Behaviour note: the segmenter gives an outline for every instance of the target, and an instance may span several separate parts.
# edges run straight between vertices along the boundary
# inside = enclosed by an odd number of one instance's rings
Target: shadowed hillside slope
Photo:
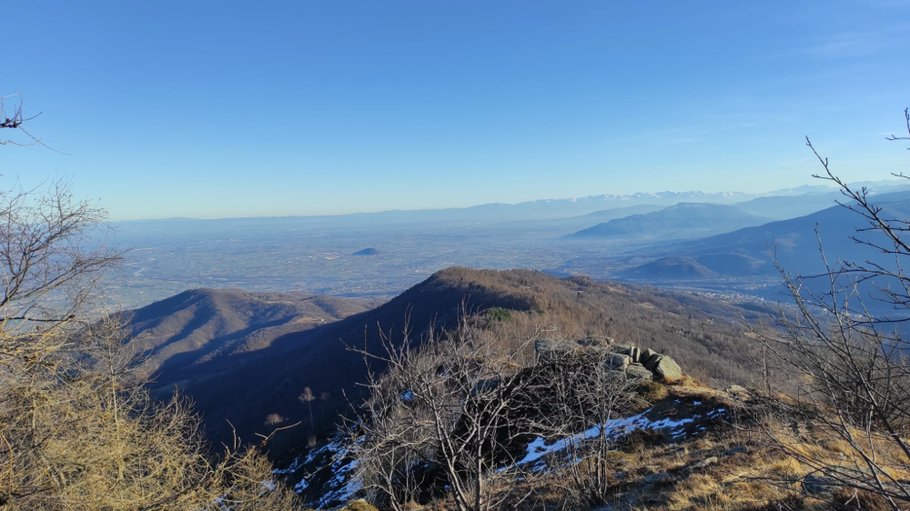
[[[623,275],[627,277],[653,279],[695,279],[717,277],[716,273],[693,259],[686,257],[678,257],[670,256],[656,260],[626,271]]]
[[[187,291],[169,298],[123,314],[122,319],[130,328],[130,345],[135,353],[143,355],[147,360],[146,367],[162,381],[173,381],[170,374],[181,371],[192,371],[195,365],[234,354],[267,348],[277,338],[290,333],[305,330],[373,308],[384,302],[384,298],[340,297],[297,293],[249,292],[233,289],[197,289]]]
[[[741,380],[749,361],[746,352],[747,338],[739,322],[739,317],[756,318],[757,314],[732,305],[688,294],[610,282],[597,282],[584,277],[559,278],[531,270],[492,271],[449,267],[379,307],[332,323],[278,337],[267,347],[255,351],[235,350],[163,374],[156,385],[160,388],[182,387],[204,415],[210,437],[224,440],[231,432],[228,419],[246,441],[253,438],[253,433],[300,421],[302,425],[287,432],[273,448],[279,455],[283,447],[296,444],[312,432],[332,425],[349,400],[356,400],[365,371],[362,357],[345,348],[352,345],[376,349],[380,327],[399,342],[406,317],[412,330],[411,340],[417,338],[433,321],[437,327],[453,326],[463,302],[475,311],[497,306],[514,311],[509,320],[497,325],[503,343],[537,334],[565,338],[582,335],[608,335],[650,346],[679,360],[697,378]],[[307,401],[298,398],[307,386],[315,400]],[[151,318],[143,316],[146,325],[155,323]]]

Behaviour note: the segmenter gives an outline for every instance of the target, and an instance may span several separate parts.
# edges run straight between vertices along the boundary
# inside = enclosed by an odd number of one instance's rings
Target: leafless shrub
[[[287,420],[285,417],[277,413],[269,413],[266,417],[263,423],[270,426],[274,426],[286,422]]]
[[[55,151],[54,149],[46,145],[41,139],[36,137],[26,130],[23,125],[41,115],[41,112],[27,117],[23,114],[24,101],[21,93],[17,92],[16,93],[0,96],[0,129],[12,129],[17,130],[25,135],[27,141],[23,142],[11,139],[0,138],[0,145],[14,145],[21,146],[40,145]],[[13,104],[12,108],[7,107],[11,103]]]
[[[578,503],[585,506],[599,506],[608,502],[615,482],[615,463],[611,455],[616,454],[618,439],[611,430],[611,422],[625,416],[643,402],[635,391],[636,381],[626,377],[624,372],[614,370],[609,366],[611,354],[603,349],[589,349],[577,352],[557,352],[550,362],[539,370],[539,379],[547,387],[539,390],[541,412],[537,416],[539,422],[532,428],[552,439],[559,439],[567,446],[563,462],[570,476],[569,493]]]
[[[229,501],[234,509],[293,509],[293,506],[268,508],[264,503],[277,499],[293,505],[294,497],[287,489],[270,484],[271,467],[255,449],[241,449],[239,443],[213,459],[200,432],[200,421],[186,400],[176,395],[164,403],[150,400],[133,360],[123,352],[123,338],[116,324],[108,323],[82,331],[78,350],[58,350],[42,364],[8,362],[0,378],[0,502],[12,509],[214,509]]]
[[[819,241],[820,254],[827,270],[819,275],[797,275],[777,266],[795,302],[795,315],[781,307],[781,321],[785,335],[761,334],[766,353],[775,363],[779,374],[787,374],[786,387],[765,381],[769,415],[792,424],[789,430],[765,428],[774,445],[806,467],[809,477],[821,477],[828,485],[879,496],[892,509],[903,509],[910,505],[910,384],[910,346],[900,332],[910,307],[910,279],[902,269],[910,250],[905,234],[910,228],[908,220],[895,217],[870,199],[868,189],[853,189],[831,172],[828,162],[807,142],[825,171],[816,177],[836,184],[845,198],[841,205],[868,221],[852,238],[871,249],[870,254],[886,254],[893,264],[884,264],[881,260],[829,262]],[[840,453],[839,458],[831,457],[832,444]],[[883,303],[889,312],[881,312]]]
[[[64,333],[75,325],[103,272],[119,262],[121,254],[102,245],[92,248],[104,228],[105,212],[87,200],[76,201],[67,180],[56,180],[45,190],[25,190],[20,187],[0,191],[0,303],[0,327],[6,338],[0,345],[0,363],[13,357],[35,361],[61,347],[72,337]]]
[[[0,508],[25,510],[42,509],[94,510],[99,509],[295,509],[296,497],[286,488],[271,484],[271,467],[257,449],[241,449],[239,442],[213,457],[200,432],[200,422],[187,401],[176,395],[164,403],[150,399],[136,362],[123,348],[125,338],[115,318],[100,322],[86,320],[84,310],[102,273],[120,260],[119,253],[92,244],[106,214],[88,201],[75,201],[66,181],[57,180],[46,190],[13,190],[0,193],[0,395]]]
[[[312,403],[316,398],[312,391],[310,387],[305,387],[302,393],[298,397],[299,401],[304,402],[308,405],[310,421],[311,430],[314,429],[314,425],[312,407]]]
[[[420,498],[421,491],[438,492],[445,487],[456,508],[462,510],[497,509],[507,499],[514,505],[515,496],[502,490],[497,482],[510,480],[515,476],[501,468],[513,466],[515,459],[506,446],[526,434],[514,407],[526,402],[525,392],[533,380],[515,377],[523,367],[517,361],[526,358],[530,339],[517,349],[502,346],[487,332],[471,327],[464,315],[456,330],[448,332],[430,332],[417,349],[412,345],[407,326],[401,344],[393,344],[388,335],[382,336],[379,354],[359,349],[368,365],[378,362],[388,369],[381,376],[370,371],[367,384],[371,396],[358,409],[358,420],[349,426],[351,456],[359,461],[357,475],[365,489],[381,506],[401,510]]]

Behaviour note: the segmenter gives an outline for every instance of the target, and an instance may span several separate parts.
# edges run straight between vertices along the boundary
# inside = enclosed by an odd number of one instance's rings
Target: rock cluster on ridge
[[[574,343],[545,338],[535,339],[534,346],[538,363],[549,363],[555,361],[564,355],[595,350],[604,350],[603,364],[610,369],[623,372],[629,377],[650,380],[655,379],[666,382],[675,382],[682,378],[682,371],[677,362],[667,355],[661,354],[649,349],[641,349],[631,344],[615,344],[612,339],[606,338],[606,346],[588,339],[579,340]]]

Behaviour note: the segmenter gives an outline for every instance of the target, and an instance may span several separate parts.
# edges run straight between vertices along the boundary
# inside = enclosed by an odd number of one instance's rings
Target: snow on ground
[[[285,469],[277,468],[273,470],[273,474],[279,475],[290,474],[295,472],[300,469],[300,467],[304,466],[312,462],[316,457],[316,456],[332,446],[331,442],[318,449],[310,450],[302,460],[300,456],[296,457]]]
[[[674,439],[682,438],[686,433],[684,427],[699,418],[698,414],[681,419],[665,418],[653,421],[647,418],[646,414],[652,410],[648,409],[639,414],[623,418],[612,419],[600,424],[596,424],[585,430],[570,436],[559,439],[549,444],[543,437],[535,437],[527,446],[525,456],[514,464],[523,465],[534,462],[533,470],[542,470],[546,466],[542,459],[549,454],[561,452],[572,446],[604,434],[611,439],[617,439],[639,429],[667,430]],[[724,408],[718,408],[707,413],[708,417],[712,418],[724,412]],[[505,467],[499,470],[504,470],[509,467]]]
[[[705,426],[697,424],[686,429],[687,424],[706,419],[713,419],[724,416],[725,408],[714,408],[701,415],[697,413],[687,417],[677,418],[666,417],[654,420],[648,418],[649,409],[635,415],[608,420],[601,424],[595,424],[583,431],[548,442],[544,437],[536,437],[528,443],[523,457],[514,464],[498,469],[502,471],[517,465],[530,465],[532,470],[539,471],[548,467],[545,459],[548,455],[565,452],[574,446],[604,434],[608,438],[614,440],[625,436],[637,430],[650,429],[667,433],[673,439],[680,439],[689,434],[694,435],[705,431]],[[298,457],[286,469],[277,469],[273,472],[277,475],[293,473],[318,459],[326,459],[324,463],[317,471],[328,470],[332,477],[320,485],[325,491],[313,505],[317,508],[323,508],[335,502],[342,502],[352,499],[360,488],[360,483],[354,476],[358,461],[349,458],[349,452],[341,443],[339,438],[311,451],[304,457]],[[316,471],[299,481],[294,487],[294,492],[301,493],[308,488]],[[405,399],[410,396],[402,395]]]
[[[312,472],[305,475],[293,488],[294,493],[302,493],[310,486],[318,472],[327,471],[332,476],[320,485],[325,491],[313,505],[317,508],[323,508],[334,502],[343,502],[351,499],[360,488],[360,483],[353,477],[358,461],[349,458],[349,450],[342,444],[341,439],[337,438],[316,449],[310,450],[306,455],[295,458],[288,467],[281,469],[276,469],[272,472],[277,475],[292,474],[309,465],[318,459],[324,459],[328,460],[325,465],[317,466]]]
[[[358,464],[358,460],[345,459],[344,457],[337,457],[332,464],[333,477],[325,486],[334,489],[327,492],[322,495],[317,503],[317,508],[322,508],[334,501],[344,502],[352,499],[361,486],[359,480],[353,477],[353,472]]]

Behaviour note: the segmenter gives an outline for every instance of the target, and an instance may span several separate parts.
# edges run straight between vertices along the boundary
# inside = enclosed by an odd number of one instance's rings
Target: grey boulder
[[[673,359],[668,356],[661,356],[661,357],[652,369],[656,376],[662,379],[662,380],[672,382],[680,379],[682,376],[681,368]]]

